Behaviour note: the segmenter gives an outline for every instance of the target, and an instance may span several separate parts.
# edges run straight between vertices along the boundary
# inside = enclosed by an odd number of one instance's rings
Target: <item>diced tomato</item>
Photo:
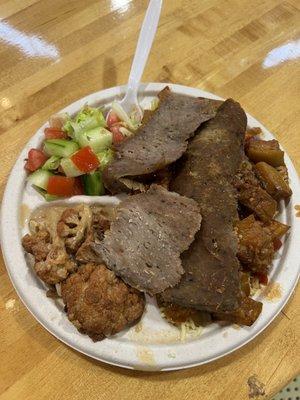
[[[74,153],[71,157],[71,159],[76,166],[79,170],[86,173],[95,170],[99,165],[100,164],[98,158],[89,146],[87,146]]]
[[[74,188],[73,195],[83,195],[84,193],[84,191],[81,179],[79,178],[81,177],[77,177],[76,179],[75,177],[75,183]]]
[[[267,274],[261,273],[256,273],[256,275],[258,279],[260,284],[265,285],[269,284],[268,283],[268,278]]]
[[[113,138],[113,144],[117,144],[121,142],[125,139],[124,135],[120,132],[120,129],[121,125],[117,124],[110,127],[110,131],[112,132]]]
[[[274,250],[277,251],[281,248],[282,244],[281,240],[279,238],[275,238],[273,241]]]
[[[48,158],[44,152],[40,150],[36,149],[30,149],[28,153],[28,157],[27,161],[25,165],[25,169],[31,172],[33,172],[42,166]]]
[[[120,122],[120,120],[116,114],[112,111],[110,111],[107,117],[106,121],[109,128],[115,124],[119,122]]]
[[[59,129],[55,128],[45,128],[44,132],[46,140],[47,139],[66,139],[67,137],[66,133],[63,131]]]
[[[57,176],[51,176],[49,179],[47,187],[47,193],[58,196],[66,197],[71,196],[74,194],[75,182],[75,178],[56,175]]]

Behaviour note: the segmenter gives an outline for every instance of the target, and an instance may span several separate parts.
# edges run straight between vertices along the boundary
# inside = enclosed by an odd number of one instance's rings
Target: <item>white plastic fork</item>
[[[159,21],[162,3],[162,0],[150,0],[143,22],[139,36],[135,53],[129,76],[126,92],[124,98],[119,103],[128,115],[134,109],[140,118],[142,118],[142,111],[139,105],[137,96],[139,85],[153,42]]]

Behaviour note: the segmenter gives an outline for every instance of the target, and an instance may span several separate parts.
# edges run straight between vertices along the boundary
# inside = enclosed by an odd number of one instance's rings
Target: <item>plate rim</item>
[[[26,144],[22,150],[9,175],[3,196],[1,210],[1,244],[3,256],[7,271],[11,281],[19,297],[27,309],[42,326],[55,337],[70,347],[94,359],[113,365],[130,369],[136,369],[152,371],[162,370],[161,371],[184,369],[208,363],[225,356],[237,350],[253,340],[272,323],[289,300],[296,287],[299,278],[300,268],[300,256],[297,257],[297,261],[298,269],[290,289],[288,293],[279,301],[280,305],[269,319],[253,334],[249,333],[249,337],[237,344],[229,347],[228,349],[213,357],[200,361],[192,362],[184,361],[180,362],[169,359],[165,366],[161,368],[156,365],[150,365],[144,362],[127,363],[123,361],[117,361],[118,357],[110,359],[107,355],[103,358],[86,351],[78,345],[74,345],[57,333],[55,329],[51,328],[51,323],[47,324],[41,316],[28,301],[15,278],[10,267],[11,259],[9,255],[9,243],[4,233],[7,222],[5,214],[12,204],[17,203],[20,207],[20,196],[22,199],[22,191],[16,192],[16,186],[13,181],[16,174],[19,181],[24,183],[26,175],[25,170],[21,175],[19,166],[23,163],[24,156],[31,144],[43,130],[47,122],[39,128]],[[204,91],[200,89],[171,83],[142,83],[140,87],[140,92],[147,94],[147,92],[157,92],[167,85],[175,92],[195,96],[202,96],[217,99],[224,99],[209,92]],[[124,93],[126,86],[122,85],[98,91],[90,94],[70,104],[59,112],[64,112],[72,109],[78,109],[88,101],[91,105],[96,101],[90,100],[98,96],[100,97],[97,102],[101,101],[101,97],[107,97],[110,95],[117,97]],[[292,205],[295,203],[295,197],[300,201],[299,180],[296,169],[285,151],[285,157],[288,167],[289,173],[293,175],[293,182],[297,190],[293,186],[294,191]],[[294,210],[292,210],[292,216],[293,224],[288,246],[295,242],[297,234],[300,234],[300,221],[296,219]],[[253,117],[247,113],[247,117],[258,126],[262,127],[263,131],[273,136],[262,124]],[[18,194],[12,203],[10,194]],[[14,218],[18,220],[18,214],[19,210],[17,206]]]

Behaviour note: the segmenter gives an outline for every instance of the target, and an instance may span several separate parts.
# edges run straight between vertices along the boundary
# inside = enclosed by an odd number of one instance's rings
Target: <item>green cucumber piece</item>
[[[32,185],[41,189],[47,190],[47,187],[49,179],[53,174],[47,170],[39,169],[29,175],[28,180]]]
[[[44,149],[45,153],[51,156],[64,157],[68,157],[79,149],[79,147],[77,143],[73,141],[64,139],[50,139],[44,141]]]
[[[60,199],[61,199],[61,197],[54,195],[52,195],[48,193],[43,193],[45,194],[42,194],[46,201],[54,201]]]
[[[54,201],[60,199],[61,197],[53,195],[50,194],[45,191],[47,190],[45,190],[34,185],[33,184],[34,189],[45,198],[46,201]]]
[[[82,175],[86,174],[85,173],[79,170],[70,158],[62,158],[60,162],[60,166],[61,166],[64,172],[67,177],[76,177]]]
[[[43,164],[42,169],[45,170],[55,170],[59,167],[60,163],[60,157],[56,156],[52,156]]]
[[[101,172],[97,171],[96,172],[85,174],[82,179],[83,179],[84,191],[86,195],[95,196],[104,195],[105,191],[104,184],[103,186],[102,176]]]
[[[100,171],[103,171],[108,164],[112,161],[114,157],[114,153],[112,149],[108,149],[96,154],[98,158],[100,163],[100,168],[99,166]]]
[[[98,127],[93,129],[92,129],[81,133],[76,135],[76,139],[79,144],[81,148],[88,146],[90,146],[95,153],[101,152],[102,151],[111,147],[112,143],[112,133],[106,129],[102,127]]]

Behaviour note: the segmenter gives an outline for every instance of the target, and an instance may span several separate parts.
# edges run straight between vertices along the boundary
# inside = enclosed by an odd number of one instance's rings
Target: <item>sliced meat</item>
[[[145,299],[143,294],[128,286],[111,271],[103,265],[98,265],[90,263],[79,268],[78,272],[71,275],[62,285],[62,297],[65,304],[69,320],[74,324],[81,333],[87,334],[95,341],[101,340],[108,336],[115,334],[121,331],[126,327],[138,321],[143,313],[145,305]]]
[[[214,116],[221,102],[214,100],[202,98],[196,98],[172,93],[167,86],[158,96],[160,99],[159,107],[147,119],[146,123],[142,125],[134,136],[116,146],[116,156],[114,161],[104,170],[103,177],[105,186],[113,194],[123,191],[128,191],[128,185],[122,182],[121,178],[127,177],[133,179],[133,177],[152,173],[165,167],[180,158],[187,148],[187,141],[201,124]]]
[[[185,157],[181,160],[176,178],[171,182],[170,189],[195,200],[199,205],[202,218],[201,230],[196,235],[195,240],[187,251],[182,254],[182,263],[185,273],[180,282],[177,286],[162,293],[162,297],[165,301],[210,312],[225,311],[231,311],[237,309],[240,303],[241,291],[239,273],[239,263],[237,257],[237,239],[235,235],[233,225],[238,218],[236,192],[233,186],[232,181],[240,165],[243,155],[243,143],[247,120],[245,113],[239,104],[229,99],[220,107],[215,118],[209,121],[205,125],[191,141],[188,147]]]
[[[250,326],[256,321],[260,314],[262,310],[262,303],[254,300],[249,297],[242,297],[241,303],[238,309],[230,312],[223,312],[215,313],[213,316],[216,320],[221,321],[226,321],[237,324],[243,325]]]
[[[176,285],[184,271],[181,264],[180,255],[183,251],[187,250],[200,226],[201,220],[199,209],[195,201],[171,192],[157,185],[153,185],[147,192],[131,196],[120,204],[117,210],[116,220],[111,223],[110,231],[106,231],[104,239],[101,243],[94,245],[95,251],[100,254],[106,265],[131,286],[143,291],[153,294],[161,292],[167,288]]]

